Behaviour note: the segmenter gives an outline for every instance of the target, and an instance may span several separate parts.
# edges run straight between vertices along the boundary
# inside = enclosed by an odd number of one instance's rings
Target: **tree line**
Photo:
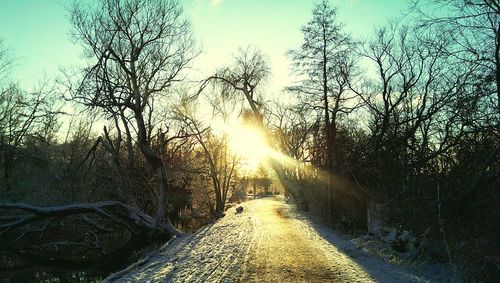
[[[307,209],[312,209],[330,219],[351,226],[367,227],[370,233],[383,235],[386,226],[410,230],[427,239],[427,249],[442,255],[453,265],[464,259],[483,279],[499,270],[484,272],[484,267],[492,264],[488,257],[500,252],[488,249],[499,235],[498,227],[500,126],[499,86],[500,6],[494,1],[411,1],[408,12],[403,19],[390,21],[387,25],[377,28],[369,39],[361,42],[345,31],[337,18],[337,11],[326,1],[320,1],[314,8],[311,20],[302,27],[303,44],[288,53],[297,82],[285,89],[297,99],[296,104],[271,110],[270,124],[280,150],[312,166],[298,165],[283,169],[289,186],[304,188],[300,195]],[[468,248],[481,250],[481,264],[473,264],[478,254]]]

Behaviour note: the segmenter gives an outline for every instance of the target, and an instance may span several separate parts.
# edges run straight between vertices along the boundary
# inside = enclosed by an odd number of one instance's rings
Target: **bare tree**
[[[496,95],[496,103],[497,113],[500,114],[500,5],[498,1],[482,0],[460,0],[456,1],[442,0],[413,0],[411,7],[417,13],[420,31],[430,28],[438,33],[445,31],[445,36],[450,37],[449,56],[461,61],[466,64],[474,64],[479,67],[478,69],[482,74],[484,87],[487,88],[491,95]],[[445,10],[450,12],[443,15],[434,12]]]
[[[9,53],[7,48],[4,45],[2,40],[0,38],[0,83],[2,83],[4,79],[8,76],[8,72],[9,70],[12,65],[13,61]]]
[[[285,153],[296,160],[301,162],[305,162],[309,161],[309,152],[307,152],[307,141],[313,131],[314,123],[309,122],[307,112],[297,107],[282,106],[277,104],[273,106],[273,111],[270,115],[274,117],[274,122],[271,126],[278,136],[280,147],[283,151]]]
[[[304,42],[299,49],[288,51],[293,63],[294,71],[300,79],[297,84],[287,88],[299,95],[304,104],[323,113],[323,121],[326,150],[326,158],[324,166],[331,173],[336,166],[337,162],[335,155],[337,145],[336,140],[340,114],[352,112],[353,107],[346,103],[355,97],[348,86],[355,70],[355,63],[352,52],[354,45],[349,35],[342,31],[342,25],[337,21],[335,8],[331,7],[328,0],[324,0],[315,5],[312,19],[302,27]],[[333,212],[334,192],[330,182],[328,186],[330,216]]]
[[[6,184],[7,191],[11,189],[10,174],[12,166],[19,148],[24,145],[28,137],[40,137],[50,135],[51,130],[53,130],[56,123],[56,116],[61,112],[56,108],[58,104],[54,103],[53,91],[44,82],[40,88],[30,93],[22,90],[17,85],[12,85],[2,90],[0,98],[0,144],[2,156],[1,162],[2,164],[3,178]]]
[[[293,168],[289,168],[287,175],[294,174],[299,174],[303,173],[300,167],[307,163],[311,163],[313,157],[312,142],[315,136],[318,136],[319,126],[318,128],[317,117],[311,118],[311,109],[301,106],[284,106],[277,103],[272,105],[271,110],[269,110],[269,127],[273,137],[276,141],[279,149],[297,162],[293,164]],[[291,167],[288,163],[285,167]],[[298,180],[301,176],[296,176]]]
[[[263,126],[262,109],[263,103],[259,98],[259,91],[261,86],[269,76],[269,69],[267,61],[263,53],[255,48],[248,47],[245,49],[239,49],[238,54],[235,56],[233,65],[221,69],[204,81],[200,90],[201,91],[210,83],[214,82],[222,87],[222,92],[225,98],[240,100],[246,100],[253,114],[258,120],[260,124],[259,126]]]
[[[364,55],[372,62],[378,71],[377,78],[367,79],[363,92],[357,91],[371,115],[371,142],[367,149],[368,154],[373,154],[375,160],[387,158],[393,161],[387,160],[379,165],[387,170],[390,166],[382,164],[389,163],[397,167],[400,163],[414,171],[408,175],[420,171],[421,166],[442,154],[453,146],[466,129],[465,125],[460,126],[460,116],[465,117],[465,109],[474,110],[468,106],[462,104],[462,110],[455,109],[453,105],[464,103],[466,97],[480,99],[475,93],[471,79],[476,69],[473,65],[461,64],[449,58],[448,54],[449,38],[445,36],[436,37],[429,33],[411,34],[409,28],[405,26],[392,25],[377,30],[375,38],[369,42],[364,51]],[[433,145],[439,145],[436,149]],[[483,118],[475,117],[479,120]]]
[[[221,133],[221,136],[215,135],[211,129],[196,118],[190,105],[185,102],[178,108],[178,116],[187,126],[193,134],[202,150],[207,167],[206,173],[211,181],[215,199],[215,205],[209,205],[209,209],[212,216],[219,217],[223,216],[225,203],[231,193],[234,189],[237,178],[237,170],[239,163],[239,158],[229,149],[229,137],[227,133]],[[223,111],[218,114],[222,114],[224,122],[227,122],[227,118],[230,113],[224,111],[225,106],[217,103],[212,105],[214,112],[217,113],[218,109]],[[226,104],[224,101],[222,104]]]
[[[160,153],[154,150],[152,144],[153,136],[156,132],[153,120],[155,104],[170,92],[173,85],[183,79],[182,73],[194,57],[193,40],[188,22],[183,19],[181,6],[177,1],[145,0],[102,0],[92,7],[81,4],[75,4],[70,11],[70,17],[74,32],[73,36],[85,49],[90,65],[83,70],[83,76],[78,88],[72,93],[74,99],[92,108],[97,108],[111,115],[117,115],[122,126],[132,131],[141,152],[149,164],[155,176],[158,198],[156,210],[156,219],[160,222],[167,221],[165,213],[167,182],[163,161]],[[165,141],[159,141],[160,145]],[[172,227],[172,232],[176,233]]]

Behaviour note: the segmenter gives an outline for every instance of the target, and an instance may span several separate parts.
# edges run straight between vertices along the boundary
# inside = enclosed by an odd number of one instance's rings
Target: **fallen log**
[[[174,236],[183,235],[169,223],[158,223],[155,219],[138,209],[116,201],[104,201],[92,203],[81,203],[50,207],[41,207],[23,203],[8,203],[0,204],[0,256],[0,271],[9,271],[37,267],[65,270],[108,270],[145,247],[154,243],[162,243]]]

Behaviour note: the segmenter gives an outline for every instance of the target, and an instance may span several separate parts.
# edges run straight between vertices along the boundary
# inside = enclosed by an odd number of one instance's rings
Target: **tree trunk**
[[[216,206],[215,211],[216,217],[221,216],[224,211],[224,207],[222,199],[220,192],[221,191],[217,192],[217,190],[215,195],[216,197]]]
[[[156,183],[158,190],[158,198],[157,207],[155,215],[156,220],[158,224],[163,223],[170,224],[166,216],[166,200],[167,202],[166,190],[168,185],[165,174],[164,169],[163,163],[160,156],[153,151],[147,138],[147,134],[145,125],[143,117],[141,111],[135,111],[135,117],[138,130],[138,144],[141,151],[150,165],[155,176]]]
[[[166,205],[167,201],[166,190],[166,181],[164,178],[164,173],[163,166],[161,163],[160,165],[155,167],[153,169],[155,173],[155,178],[157,183],[158,189],[158,200],[156,213],[155,217],[156,217],[157,222],[161,223],[168,222],[168,220],[166,216]]]
[[[328,175],[327,190],[327,198],[328,220],[331,221],[333,220],[333,206],[334,194],[332,184],[332,178],[331,174],[332,166],[332,138],[330,124],[329,108],[328,95],[328,90],[327,65],[326,34],[323,34],[323,60],[322,64],[323,70],[323,92],[324,114],[326,149],[326,167]],[[325,31],[322,32],[325,33]]]
[[[3,171],[4,169],[3,176],[6,188],[6,191],[10,191],[11,187],[10,173],[11,167],[11,159],[9,154],[7,154],[4,150],[4,166]]]
[[[500,116],[500,22],[499,24],[496,31],[495,54],[495,63],[496,81],[497,101],[497,111]]]
[[[373,234],[374,235],[378,235],[380,231],[380,230],[384,225],[383,217],[382,212],[382,206],[378,203],[373,200],[370,200],[367,207],[367,224],[368,232]]]

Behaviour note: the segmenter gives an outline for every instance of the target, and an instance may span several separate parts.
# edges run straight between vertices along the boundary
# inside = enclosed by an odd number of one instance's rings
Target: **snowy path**
[[[280,197],[269,197],[243,203],[244,211],[240,214],[233,214],[234,209],[229,210],[226,216],[214,224],[205,227],[195,234],[175,240],[124,275],[114,279],[119,282],[294,282],[430,282],[425,278],[414,275],[403,269],[357,249],[354,244],[338,235],[333,231],[311,221],[299,212],[294,205],[286,204]],[[432,278],[432,281],[446,281],[441,278]]]

